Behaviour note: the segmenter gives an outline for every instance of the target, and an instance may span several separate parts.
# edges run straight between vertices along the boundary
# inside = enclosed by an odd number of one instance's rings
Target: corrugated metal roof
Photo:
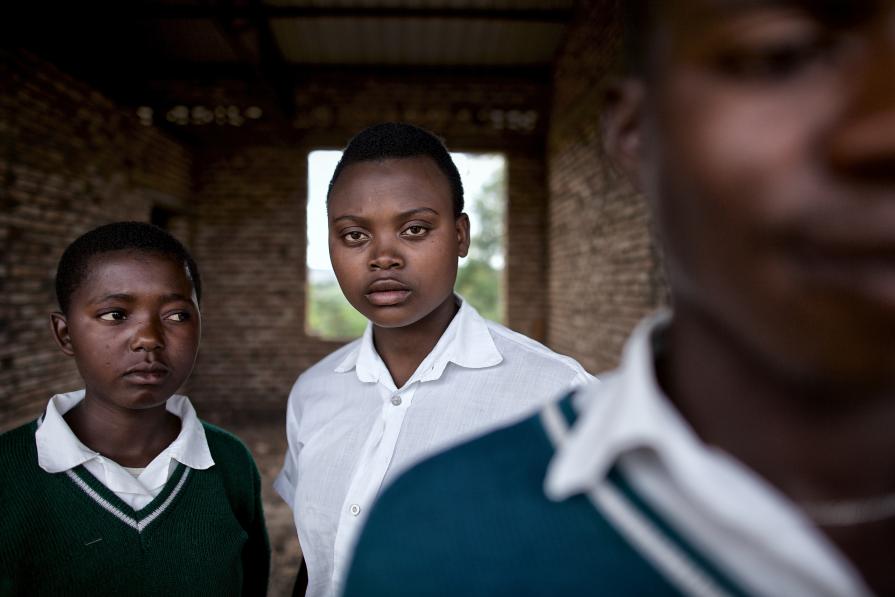
[[[459,65],[472,66],[542,65],[549,63],[562,37],[566,24],[554,17],[571,12],[575,0],[265,0],[265,6],[279,8],[278,16],[270,19],[270,27],[286,61],[303,64]],[[318,13],[288,12],[300,8],[321,9]],[[387,13],[381,17],[376,16],[377,10]]]
[[[94,4],[89,2],[72,15],[82,21],[78,27],[89,35],[88,45],[114,44],[118,53],[189,64],[216,63],[261,63],[275,53],[278,61],[300,65],[469,66],[545,66],[551,61],[571,17],[576,0],[146,0],[139,3]],[[76,36],[76,28],[69,36],[61,25],[51,29],[62,33],[61,38]]]
[[[218,26],[212,20],[180,19],[167,19],[162,26],[157,22],[141,22],[137,24],[131,38],[132,44],[144,44],[153,48],[157,56],[171,62],[216,63],[238,62],[239,58],[235,53],[231,44]]]
[[[549,63],[564,31],[564,26],[550,23],[508,23],[504,21],[412,18],[362,19],[317,18],[313,19],[274,19],[271,24],[273,33],[286,61],[305,64],[462,65],[536,65]]]
[[[177,97],[184,95],[178,81],[223,81],[243,84],[246,93],[274,97],[287,116],[295,107],[295,86],[300,79],[327,72],[440,73],[516,78],[537,77],[547,70],[573,16],[577,0],[148,0],[112,3],[87,0],[69,5],[64,17],[48,22],[41,14],[24,23],[19,34],[28,46],[127,102],[143,101],[142,96]]]

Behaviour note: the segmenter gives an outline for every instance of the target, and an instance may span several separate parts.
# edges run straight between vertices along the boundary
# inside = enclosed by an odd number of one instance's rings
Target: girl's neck
[[[760,360],[732,334],[710,319],[678,309],[668,332],[667,357],[659,361],[658,374],[663,389],[705,442],[720,447],[751,467],[798,503],[847,499],[886,494],[895,490],[895,393],[883,391],[863,392],[830,389],[837,387],[820,379],[805,380],[778,374]]]
[[[452,294],[434,310],[422,319],[410,325],[396,328],[385,328],[373,325],[373,340],[377,351],[388,369],[397,388],[401,388],[405,384],[436,345],[460,308]]]
[[[132,467],[145,467],[175,439],[179,433],[181,424],[180,419],[166,410],[165,404],[146,409],[130,410],[112,407],[99,400],[92,399],[88,394],[83,400],[65,414],[64,418],[72,431],[84,445],[123,466]]]

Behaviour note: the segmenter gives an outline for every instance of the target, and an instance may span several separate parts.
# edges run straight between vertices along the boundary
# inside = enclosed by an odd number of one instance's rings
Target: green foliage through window
[[[326,338],[339,339],[345,339],[358,337],[363,334],[367,322],[366,318],[352,307],[342,293],[336,280],[309,283],[308,323],[307,327],[313,333]]]
[[[468,257],[461,261],[455,290],[473,305],[486,318],[500,322],[504,321],[503,288],[505,196],[505,176],[502,162],[501,167],[494,170],[489,180],[478,189],[473,189],[471,194],[467,196],[467,210],[470,214],[473,226],[472,240]]]

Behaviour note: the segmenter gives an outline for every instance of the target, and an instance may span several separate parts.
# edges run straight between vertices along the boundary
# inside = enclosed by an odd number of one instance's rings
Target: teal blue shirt
[[[544,495],[544,479],[555,449],[538,415],[519,423],[458,447],[421,464],[396,481],[375,506],[357,546],[344,593],[345,597],[410,595],[415,596],[455,596],[634,595],[678,595],[681,591],[607,511],[601,511],[590,497],[581,493],[556,503]],[[714,594],[736,595],[745,593],[672,529],[633,489],[618,470],[613,470],[606,479],[627,509],[634,511],[686,561],[687,572],[694,570],[714,588]],[[569,396],[558,404],[570,426],[575,416]]]

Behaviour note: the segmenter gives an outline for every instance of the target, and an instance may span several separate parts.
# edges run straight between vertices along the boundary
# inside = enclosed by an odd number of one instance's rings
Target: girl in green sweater
[[[201,282],[196,264],[182,245],[164,230],[144,223],[128,222],[105,225],[80,237],[66,249],[59,264],[55,283],[60,310],[51,315],[52,329],[61,351],[74,358],[84,382],[84,390],[53,396],[40,419],[0,436],[0,596],[23,595],[146,595],[266,595],[270,555],[261,502],[259,473],[249,452],[237,438],[198,419],[187,397],[174,394],[191,373],[199,346]]]

